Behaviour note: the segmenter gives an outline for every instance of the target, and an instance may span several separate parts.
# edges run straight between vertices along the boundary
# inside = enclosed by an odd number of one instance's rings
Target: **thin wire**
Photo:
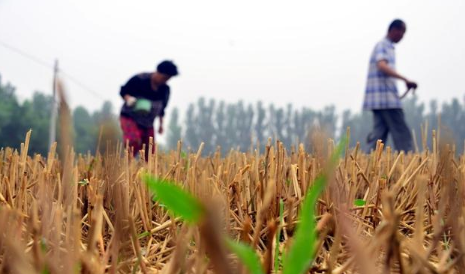
[[[103,101],[107,100],[97,92],[90,88],[79,80],[73,76],[68,73],[67,73],[64,71],[60,70],[61,74],[67,78],[69,80],[82,89],[86,91],[94,96],[99,99]]]
[[[18,54],[36,63],[49,69],[54,69],[54,66],[43,60],[42,59],[35,56],[8,44],[0,40],[0,46],[1,46]],[[97,92],[90,88],[81,81],[79,80],[75,77],[61,69],[59,69],[59,72],[68,79],[76,85],[94,96],[99,99],[103,101],[107,100]]]
[[[42,66],[46,67],[50,69],[53,69],[53,65],[49,64],[48,62],[44,61],[39,58],[25,52],[2,41],[0,41],[0,46],[2,46],[5,48],[15,52],[20,55]]]

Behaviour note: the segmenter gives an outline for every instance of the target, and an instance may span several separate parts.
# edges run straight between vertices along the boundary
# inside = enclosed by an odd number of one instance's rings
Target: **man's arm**
[[[378,69],[380,70],[389,76],[394,78],[399,79],[405,82],[407,86],[408,89],[413,88],[417,89],[417,84],[414,82],[409,80],[405,77],[396,72],[396,71],[389,66],[386,60],[379,60],[377,64]]]

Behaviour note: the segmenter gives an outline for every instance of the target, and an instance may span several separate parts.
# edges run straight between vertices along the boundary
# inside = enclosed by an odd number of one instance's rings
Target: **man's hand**
[[[129,95],[125,95],[124,98],[125,101],[127,106],[131,107],[134,106],[135,102],[136,104],[137,98],[134,97]]]
[[[416,90],[418,86],[416,82],[410,81],[406,79],[404,80],[407,88],[406,92],[401,96],[400,95],[399,99],[402,99],[407,96],[407,95],[410,91],[411,90],[413,89],[412,93],[415,95],[415,90]]]
[[[405,81],[407,88],[407,90],[414,89],[414,90],[417,89],[418,86],[417,83],[412,81],[407,80]]]

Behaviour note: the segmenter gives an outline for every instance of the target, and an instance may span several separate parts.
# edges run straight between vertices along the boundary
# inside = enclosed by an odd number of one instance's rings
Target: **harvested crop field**
[[[307,153],[302,145],[287,150],[278,142],[269,142],[264,151],[251,150],[246,153],[233,150],[226,155],[202,156],[202,146],[191,152],[179,150],[150,155],[148,163],[134,158],[121,145],[109,150],[103,155],[75,155],[71,149],[58,156],[54,147],[47,157],[28,155],[29,133],[19,152],[7,148],[0,151],[0,231],[0,273],[291,273],[287,257],[296,243],[308,239],[296,236],[305,226],[301,223],[302,204],[318,181],[324,182],[324,190],[316,201],[314,230],[302,231],[310,236],[316,230],[314,240],[299,245],[311,246],[303,273],[463,273],[465,268],[464,191],[465,160],[455,152],[452,145],[441,145],[433,132],[433,147],[430,151],[425,145],[421,152],[407,155],[395,153],[379,144],[376,151],[368,155],[355,148],[343,147],[343,154],[335,153],[336,145],[332,140],[320,142],[320,148]],[[153,201],[143,174],[149,174],[161,181],[172,182],[196,196],[205,209],[205,215],[198,223],[186,222],[167,211],[169,205]],[[233,254],[234,248],[223,241],[227,236],[254,249],[260,260],[260,272],[250,271],[247,262]]]

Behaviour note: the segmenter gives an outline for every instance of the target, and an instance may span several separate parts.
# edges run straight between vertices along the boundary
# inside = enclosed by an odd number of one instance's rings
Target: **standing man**
[[[178,71],[176,65],[170,61],[163,61],[156,67],[156,72],[139,74],[131,78],[125,85],[121,87],[120,95],[124,100],[124,104],[121,109],[120,115],[120,119],[124,142],[128,142],[129,146],[133,147],[135,156],[141,150],[144,143],[146,147],[145,159],[147,160],[149,139],[151,136],[155,141],[154,126],[155,117],[159,117],[159,126],[158,133],[163,134],[163,120],[170,93],[170,87],[166,84],[171,77],[178,75]]]
[[[370,149],[375,149],[377,140],[381,140],[386,144],[388,133],[391,132],[396,150],[407,152],[413,150],[413,143],[411,134],[405,120],[396,84],[396,78],[404,81],[408,90],[417,88],[417,84],[398,73],[395,68],[395,44],[401,41],[406,31],[406,25],[402,20],[396,19],[389,26],[387,35],[384,39],[377,43],[371,55],[363,108],[369,110],[373,111],[374,125],[373,131],[368,135],[367,140]]]

